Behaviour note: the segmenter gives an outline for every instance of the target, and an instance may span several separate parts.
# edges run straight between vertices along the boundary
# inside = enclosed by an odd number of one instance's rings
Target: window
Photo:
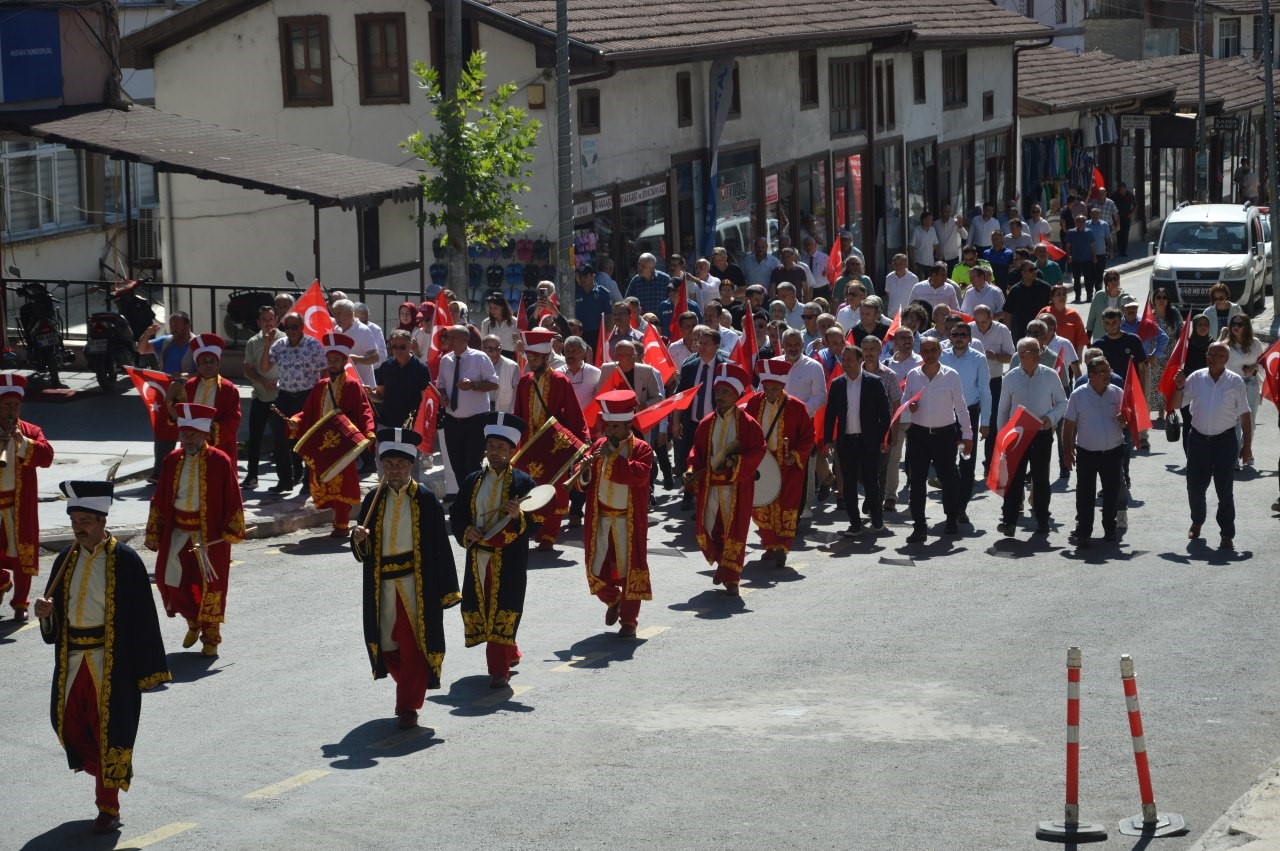
[[[733,119],[741,116],[741,87],[738,62],[734,62],[732,73],[732,94],[729,109],[727,115],[727,119]]]
[[[430,20],[431,65],[440,76],[442,83],[444,78],[445,50],[445,17],[443,12],[432,12]],[[463,13],[461,24],[462,36],[461,61],[464,66],[474,51],[482,49],[480,48],[478,23]]]
[[[580,89],[578,93],[578,125],[577,129],[580,134],[596,134],[600,132],[601,123],[600,104],[600,94],[598,89]]]
[[[949,51],[942,54],[943,101],[944,109],[956,108],[966,106],[968,89],[967,72],[967,53],[963,51]]]
[[[990,90],[983,92],[982,99],[982,114],[983,120],[991,120],[994,116],[994,92]]]
[[[1057,24],[1067,24],[1067,0],[1055,0],[1055,20]]]
[[[678,72],[676,80],[677,123],[681,128],[693,125],[693,105],[691,75],[689,72]]]
[[[284,107],[332,106],[332,94],[329,64],[329,38],[327,17],[323,16],[287,17],[278,19],[284,91]]]
[[[817,53],[813,50],[799,52],[800,109],[815,108],[819,106],[818,71]]]
[[[6,236],[34,235],[84,224],[87,220],[85,197],[84,162],[81,153],[58,144],[26,140],[4,142],[2,150],[5,213],[4,230]]]
[[[103,201],[103,210],[111,221],[124,216],[126,194],[124,183],[126,170],[132,173],[131,199],[134,213],[141,209],[158,207],[158,189],[156,173],[153,166],[137,163],[133,164],[131,169],[126,169],[124,162],[102,158],[104,186]]]
[[[829,64],[830,116],[831,136],[845,135],[865,130],[867,125],[865,97],[866,81],[866,62],[860,59],[832,59]]]
[[[874,70],[875,96],[875,105],[874,118],[877,132],[895,129],[896,123],[896,92],[894,81],[893,60],[876,61]]]
[[[912,57],[912,83],[914,104],[925,104],[927,99],[926,80],[925,59],[923,53],[915,53]]]
[[[1240,32],[1241,20],[1237,18],[1223,18],[1218,20],[1218,58],[1229,58],[1240,55]]]
[[[406,53],[406,26],[404,13],[356,15],[358,39],[358,58],[360,82],[360,101],[363,105],[409,103],[409,71]]]

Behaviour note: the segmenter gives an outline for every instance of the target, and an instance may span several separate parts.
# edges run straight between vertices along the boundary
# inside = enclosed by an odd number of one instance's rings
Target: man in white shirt
[[[970,224],[969,231],[972,243],[981,251],[990,248],[992,244],[991,234],[999,229],[1003,235],[999,221],[995,214],[995,206],[990,203],[983,203],[981,216],[973,219]]]
[[[941,208],[939,217],[933,225],[938,238],[938,242],[941,259],[947,263],[949,276],[951,271],[959,261],[962,247],[967,236],[967,232],[957,217],[952,216],[952,204],[944,204]]]
[[[1049,222],[1042,217],[1042,208],[1037,204],[1032,207],[1031,214],[1025,223],[1025,229],[1035,244],[1049,239],[1051,234],[1051,226]]]
[[[1019,406],[1040,419],[1040,430],[1028,446],[1010,476],[1003,503],[1003,519],[997,528],[1005,537],[1013,537],[1016,530],[1016,521],[1022,510],[1025,479],[1029,469],[1032,481],[1032,500],[1037,523],[1036,534],[1048,534],[1050,527],[1050,490],[1049,463],[1053,450],[1053,435],[1056,424],[1066,411],[1067,399],[1061,380],[1054,370],[1041,364],[1041,345],[1034,337],[1026,337],[1019,341],[1017,348],[1019,367],[1005,375],[1001,392],[997,422],[1002,429]]]
[[[908,269],[908,259],[906,255],[899,253],[892,258],[893,270],[886,275],[883,292],[886,300],[884,315],[891,318],[910,302],[912,289],[920,280],[916,274]]]
[[[344,298],[334,302],[332,309],[336,326],[339,331],[352,339],[354,343],[350,359],[363,385],[368,388],[376,386],[374,368],[381,360],[379,353],[378,341],[373,331],[355,317],[355,307],[353,302]]]
[[[948,332],[949,344],[941,356],[941,363],[955,370],[960,376],[972,431],[984,440],[988,438],[989,429],[988,425],[993,407],[990,390],[986,357],[971,346],[972,329],[963,320],[951,324]],[[968,457],[961,459],[958,466],[960,501],[959,522],[968,523],[967,506],[972,497],[975,479],[976,453],[970,453]]]
[[[668,350],[677,368],[683,364],[685,360],[697,353],[697,346],[694,336],[694,330],[698,324],[698,317],[690,310],[679,317],[680,338],[672,341],[668,346]],[[668,390],[673,389],[678,379],[678,370],[667,383]],[[568,355],[568,344],[566,340],[566,359]]]
[[[827,393],[826,371],[820,362],[803,354],[803,334],[792,327],[784,332],[781,339],[783,357],[791,366],[788,376],[787,393],[803,402],[811,417],[826,403]],[[807,472],[806,494],[814,494],[816,470],[811,456]],[[812,517],[812,511],[807,498],[801,518]]]
[[[461,483],[471,473],[479,469],[484,446],[483,418],[489,413],[489,392],[498,389],[498,377],[492,361],[482,351],[469,348],[470,332],[466,325],[454,325],[446,334],[446,342],[452,349],[442,356],[436,383],[447,418],[444,423],[445,446],[450,467],[457,482]]]
[[[940,261],[933,264],[929,271],[928,279],[918,283],[911,289],[910,300],[921,299],[929,303],[931,309],[942,303],[954,311],[960,310],[959,290],[955,283],[948,279],[946,263]]]
[[[741,260],[740,265],[743,270],[746,280],[746,286],[759,285],[769,287],[771,271],[780,265],[779,259],[768,252],[768,241],[763,237],[757,237],[753,242],[753,251]]]
[[[803,252],[799,260],[808,266],[813,280],[810,287],[827,286],[826,277],[829,255],[821,250],[815,238],[811,236],[805,238],[803,242]]]
[[[960,311],[972,316],[979,305],[986,305],[992,314],[1002,312],[1004,304],[1004,295],[1000,289],[989,282],[990,271],[986,267],[978,265],[969,270],[970,280],[970,286],[966,289],[960,305]]]
[[[483,337],[481,349],[491,359],[497,374],[497,388],[489,393],[490,410],[512,413],[515,399],[515,390],[521,376],[519,366],[514,360],[507,358],[501,354],[501,339],[495,335]]]
[[[585,361],[587,345],[583,338],[576,336],[570,336],[564,341],[563,352],[565,364],[554,369],[568,378],[581,408],[585,411],[595,397],[595,390],[600,378],[600,369]],[[585,491],[570,489],[570,510],[568,522],[568,528],[581,528],[583,517],[583,510],[586,496]]]
[[[1225,342],[1212,342],[1206,354],[1207,367],[1186,376],[1180,369],[1174,376],[1175,391],[1169,409],[1178,410],[1186,403],[1191,413],[1187,446],[1187,488],[1191,517],[1188,540],[1198,540],[1207,515],[1206,493],[1210,480],[1214,484],[1219,502],[1216,517],[1221,533],[1220,550],[1232,550],[1235,533],[1235,511],[1233,491],[1233,471],[1237,458],[1246,465],[1253,462],[1251,447],[1253,427],[1243,377],[1225,369],[1230,353]],[[1242,444],[1237,451],[1235,427],[1238,421],[1242,431]]]
[[[934,264],[940,259],[939,238],[933,226],[933,214],[926,210],[920,214],[919,224],[912,229],[910,245],[913,264],[917,275],[928,275]]]
[[[909,544],[923,543],[928,535],[925,512],[926,492],[929,468],[932,463],[942,487],[947,534],[957,534],[960,509],[959,482],[957,472],[957,422],[962,450],[965,454],[973,454],[973,434],[960,376],[955,370],[941,364],[941,343],[934,339],[923,339],[920,345],[921,365],[908,374],[902,397],[910,402],[902,417],[909,422],[906,452],[910,486],[910,505],[914,532],[906,539]]]
[[[720,340],[719,349],[730,356],[741,338],[741,334],[722,321],[722,315],[727,313],[718,300],[709,302],[704,312],[704,321],[707,326],[720,332]]]
[[[696,298],[699,310],[705,311],[706,304],[718,297],[722,279],[711,274],[712,265],[705,257],[695,261],[694,268],[694,278],[697,283],[697,289]],[[689,286],[693,287],[693,282],[689,282]]]
[[[991,397],[994,402],[998,402],[1001,393],[1002,381],[1006,366],[1012,361],[1015,349],[1011,333],[1005,324],[994,321],[992,309],[979,303],[972,313],[974,320],[970,325],[972,332],[972,339],[982,347],[989,368]],[[994,449],[994,441],[986,441],[984,449],[984,476],[989,467]],[[995,404],[993,404],[993,414],[989,426],[991,431],[995,432]]]

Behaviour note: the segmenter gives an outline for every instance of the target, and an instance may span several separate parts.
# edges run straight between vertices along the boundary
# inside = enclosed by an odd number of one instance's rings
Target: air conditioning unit
[[[159,235],[160,223],[156,208],[145,208],[138,210],[133,222],[133,249],[135,261],[160,261],[160,240]]]

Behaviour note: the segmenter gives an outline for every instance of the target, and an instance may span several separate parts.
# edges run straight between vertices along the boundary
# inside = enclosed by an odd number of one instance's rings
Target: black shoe
[[[667,490],[671,490],[675,489],[675,485],[674,481],[671,477],[667,477],[663,479],[663,488]]]
[[[962,511],[959,514],[957,518],[958,522],[968,525],[972,525],[967,513]]]
[[[861,521],[850,523],[849,527],[840,534],[844,537],[849,538],[857,537],[863,533],[863,525]]]
[[[944,528],[944,533],[951,535],[960,533],[957,519],[953,518],[948,518]]]
[[[997,525],[997,529],[1003,536],[1013,538],[1016,534],[1016,527],[1014,523],[1010,522],[1003,522]]]
[[[818,485],[816,494],[818,502],[824,502],[830,494],[830,488],[826,483]]]
[[[694,498],[691,494],[686,493],[681,499],[679,504],[680,510],[691,510],[694,506]]]
[[[240,488],[251,490],[257,488],[259,483],[257,477],[246,477],[241,483]]]
[[[1050,533],[1050,524],[1047,522],[1038,522],[1036,528],[1035,533],[1039,535],[1046,535]]]
[[[267,489],[272,493],[283,494],[292,491],[295,486],[292,482],[281,482]]]
[[[1113,530],[1111,531],[1105,531],[1102,540],[1106,542],[1115,542],[1117,539],[1117,533]]]
[[[1079,549],[1084,549],[1090,547],[1090,536],[1078,533],[1077,531],[1072,531],[1068,537],[1068,543]]]
[[[916,525],[912,533],[906,538],[906,542],[910,544],[922,543],[926,541],[928,536],[926,527],[922,525]]]

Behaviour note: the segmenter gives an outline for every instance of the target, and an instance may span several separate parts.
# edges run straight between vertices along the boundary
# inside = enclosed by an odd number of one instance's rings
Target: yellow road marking
[[[668,630],[670,627],[662,626],[652,626],[637,632],[636,637],[642,639],[650,639]]]
[[[130,840],[123,840],[114,847],[119,851],[125,851],[125,849],[141,849],[196,827],[196,823],[179,823],[169,824]]]
[[[532,689],[532,686],[516,685],[509,685],[510,692],[509,694],[504,691],[500,691],[475,700],[473,704],[479,706],[488,706],[497,705],[526,693]]]
[[[596,652],[581,656],[577,656],[573,657],[568,661],[551,669],[554,672],[567,672],[577,668],[582,668],[607,657],[611,655],[609,652]]]
[[[327,770],[308,770],[274,784],[259,789],[244,796],[247,799],[259,799],[275,797],[296,788],[321,778],[331,773]]]
[[[38,619],[32,619],[21,627],[15,630],[11,634],[15,635],[26,631],[36,627],[40,624]]]
[[[389,750],[406,743],[424,734],[435,732],[433,728],[420,726],[402,731],[391,736],[370,746],[371,748],[376,749]]]

